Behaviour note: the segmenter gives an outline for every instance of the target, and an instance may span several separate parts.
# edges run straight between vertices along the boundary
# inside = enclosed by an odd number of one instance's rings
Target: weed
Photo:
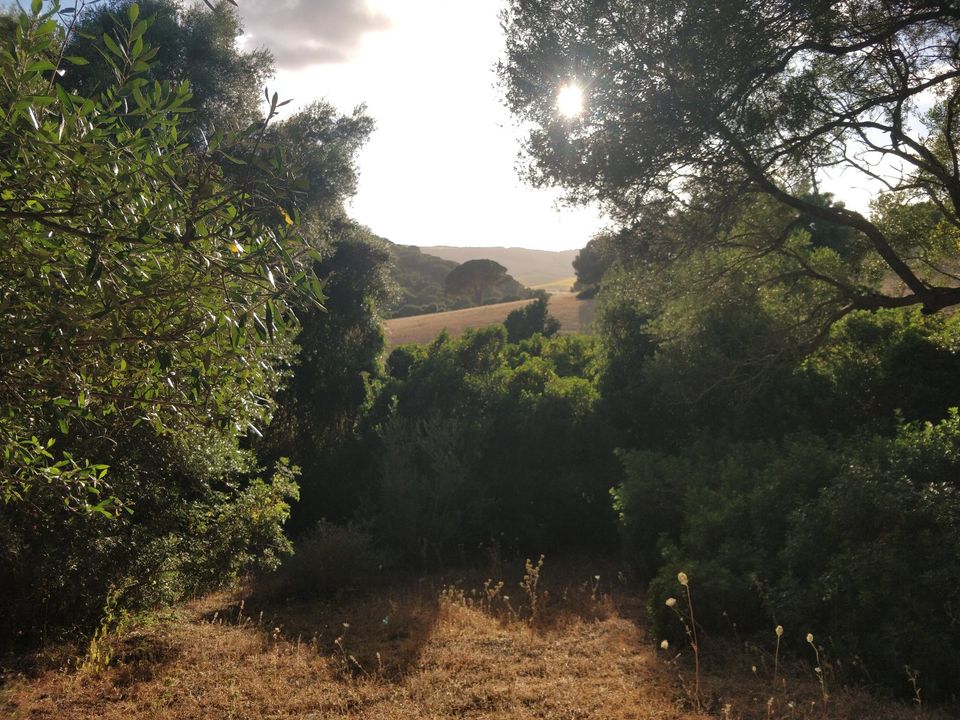
[[[353,654],[349,653],[344,646],[345,639],[350,627],[350,623],[344,622],[342,625],[343,631],[334,641],[335,646],[339,652],[339,658],[341,662],[342,669],[345,674],[354,675],[358,672],[363,675],[367,675],[366,670]]]
[[[775,629],[776,641],[774,672],[774,686],[776,684],[779,668],[779,653],[781,640],[784,630],[781,625],[777,625]]]
[[[913,690],[913,702],[918,712],[922,712],[923,708],[923,705],[921,697],[921,688],[919,684],[919,671],[910,667],[909,665],[905,665],[904,670],[907,676],[909,682]]]
[[[83,672],[97,673],[106,669],[113,660],[114,639],[123,633],[130,620],[129,613],[124,609],[119,608],[122,594],[127,589],[127,585],[121,585],[110,590],[107,594],[103,610],[103,617],[99,626],[91,637],[86,654],[79,662],[79,669]]]
[[[671,597],[666,600],[666,605],[675,612],[683,625],[693,652],[695,661],[695,676],[694,699],[698,711],[702,709],[700,686],[701,673],[700,668],[700,651],[692,600],[688,577],[685,572],[680,571],[677,577],[679,583],[685,589],[689,619],[689,623],[677,608],[677,600]]]
[[[502,580],[494,583],[492,579],[487,579],[483,585],[483,605],[485,609],[492,610],[493,604],[494,602],[500,594],[504,586],[504,582]]]
[[[544,555],[541,554],[535,566],[529,558],[525,562],[525,574],[520,584],[521,589],[526,593],[529,602],[531,613],[531,622],[536,623],[541,618],[545,594],[541,594],[538,590],[540,575],[544,561]]]
[[[829,696],[825,687],[824,670],[822,665],[819,651],[814,642],[814,637],[812,633],[808,633],[806,637],[806,641],[814,650],[816,661],[815,671],[817,675],[820,684],[821,692],[824,703],[828,701]]]

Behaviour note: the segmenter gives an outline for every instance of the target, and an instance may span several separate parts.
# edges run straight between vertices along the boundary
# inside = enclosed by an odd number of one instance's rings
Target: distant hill
[[[549,251],[512,247],[473,247],[427,246],[419,248],[425,253],[447,260],[462,263],[468,260],[485,258],[496,261],[506,267],[509,274],[522,284],[531,287],[553,283],[575,276],[572,263],[580,250],[556,251]]]
[[[444,280],[451,270],[458,266],[459,262],[444,259],[423,251],[419,247],[399,245],[386,241],[394,260],[391,275],[399,290],[399,296],[388,315],[392,317],[406,317],[471,307],[475,304],[469,297],[450,297],[444,291]],[[507,282],[491,290],[488,302],[504,302],[532,297],[532,292],[511,277]]]

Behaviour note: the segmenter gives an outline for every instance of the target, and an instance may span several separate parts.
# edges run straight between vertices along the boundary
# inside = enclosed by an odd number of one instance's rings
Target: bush
[[[925,699],[946,699],[956,692],[956,681],[960,674],[960,626],[956,621],[960,598],[960,423],[956,409],[940,424],[903,425],[895,438],[866,440],[850,451],[842,470],[816,498],[796,509],[781,557],[782,570],[773,599],[783,618],[799,629],[801,622],[827,637],[831,655],[856,666],[862,677],[910,692],[903,665],[919,671]]]
[[[408,562],[431,566],[475,559],[487,543],[496,542],[505,553],[527,554],[588,549],[611,550],[616,544],[615,517],[609,504],[609,490],[617,481],[620,469],[613,455],[616,438],[598,411],[593,340],[571,337],[547,338],[538,334],[517,344],[509,344],[502,324],[467,331],[459,341],[442,335],[428,347],[404,346],[393,351],[387,363],[391,376],[377,401],[382,458],[377,529],[389,546],[399,548]]]
[[[320,520],[313,529],[298,539],[292,555],[286,558],[274,573],[262,577],[258,585],[259,594],[278,597],[310,598],[333,595],[343,590],[370,585],[380,576],[384,562],[383,556],[376,547],[373,536],[367,531],[356,525],[338,525]]]
[[[290,547],[281,529],[290,512],[288,501],[297,496],[296,469],[279,464],[271,480],[241,479],[254,471],[249,454],[236,449],[233,439],[213,433],[193,433],[189,439],[157,435],[143,426],[122,436],[122,456],[112,458],[112,487],[135,511],[114,517],[66,509],[55,487],[31,494],[31,505],[0,505],[0,586],[11,590],[0,594],[0,637],[18,644],[95,628],[108,595],[118,611],[138,611],[190,597],[232,582],[249,569],[274,567]]]
[[[509,313],[504,322],[508,335],[508,342],[517,343],[539,333],[546,337],[550,337],[558,332],[561,324],[553,317],[548,314],[548,299],[547,295],[540,295],[537,299],[523,307]]]
[[[700,444],[676,456],[636,452],[623,454],[627,477],[616,493],[626,544],[637,552],[644,568],[658,571],[650,585],[649,608],[658,634],[675,635],[679,628],[663,601],[677,592],[676,574],[681,569],[693,578],[698,621],[711,631],[727,631],[733,622],[742,632],[758,631],[764,638],[776,624],[782,624],[799,652],[806,632],[813,632],[854,679],[878,681],[909,694],[904,664],[920,672],[925,699],[948,698],[960,670],[960,629],[952,619],[960,605],[960,487],[960,417],[955,410],[941,424],[904,424],[893,438],[867,437],[831,444],[810,435],[751,444]]]

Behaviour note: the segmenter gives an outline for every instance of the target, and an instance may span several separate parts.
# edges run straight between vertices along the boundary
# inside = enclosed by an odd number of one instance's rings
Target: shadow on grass
[[[331,597],[285,599],[267,584],[266,593],[253,582],[244,593],[204,613],[201,620],[243,627],[258,633],[264,642],[283,642],[325,658],[336,675],[345,680],[368,676],[399,683],[416,669],[445,605],[458,604],[478,611],[506,625],[521,624],[538,633],[548,633],[572,621],[599,621],[615,615],[634,618],[641,625],[642,604],[632,592],[624,576],[612,562],[592,559],[545,563],[540,572],[535,610],[531,594],[521,586],[526,571],[522,561],[507,563],[493,571],[481,569],[462,569],[424,576],[397,574],[362,589],[344,590]]]
[[[344,679],[367,676],[399,681],[416,665],[423,647],[429,639],[439,615],[439,594],[434,583],[425,578],[415,579],[407,577],[364,589],[346,590],[332,597],[280,599],[274,594],[262,595],[254,582],[241,596],[203,614],[202,621],[236,625],[260,633],[265,642],[285,642],[300,649],[305,648],[321,657],[326,657],[335,673]]]

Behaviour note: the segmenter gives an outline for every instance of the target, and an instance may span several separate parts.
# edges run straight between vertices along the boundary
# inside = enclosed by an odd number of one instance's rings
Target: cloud
[[[278,68],[298,68],[311,65],[343,62],[349,59],[366,33],[386,30],[391,26],[387,17],[368,8],[364,0],[243,0],[239,4],[245,30],[252,45],[266,47],[274,54]]]

